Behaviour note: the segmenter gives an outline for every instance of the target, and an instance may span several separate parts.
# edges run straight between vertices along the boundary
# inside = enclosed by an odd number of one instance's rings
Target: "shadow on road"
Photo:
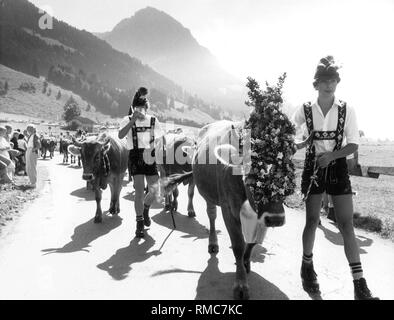
[[[183,215],[178,212],[174,212],[174,218],[176,226],[175,230],[186,234],[181,237],[184,238],[191,238],[193,237],[197,239],[203,239],[208,238],[209,234],[209,230],[203,225],[199,223],[196,219]],[[171,214],[166,212],[164,210],[151,218],[156,223],[169,229],[173,229],[173,223],[172,219]],[[220,233],[219,229],[217,233]]]
[[[161,255],[161,251],[156,250],[149,252],[147,251],[155,245],[155,241],[146,231],[144,239],[139,239],[135,238],[131,241],[129,246],[124,248],[118,249],[115,254],[106,261],[102,263],[97,265],[98,268],[107,272],[113,279],[118,280],[123,280],[128,277],[129,273],[132,269],[132,264],[142,262],[148,259],[153,256]]]
[[[222,273],[218,266],[219,262],[217,256],[212,254],[209,260],[208,260],[206,269],[202,272],[201,271],[177,269],[165,270],[152,274],[152,277],[160,276],[171,273],[200,273],[201,275],[198,281],[195,300],[233,300],[233,295],[232,290],[235,279],[235,272]],[[277,287],[256,273],[252,271],[248,276],[248,281],[250,288],[250,298],[258,300],[289,300],[288,296]]]
[[[128,193],[126,194],[128,195],[123,196],[123,199],[134,202],[135,200],[135,191],[133,190],[132,192]],[[151,206],[150,208],[153,209],[160,209],[164,208],[164,205],[161,203],[157,203],[159,202],[154,201]]]
[[[70,195],[84,199],[86,201],[90,201],[95,200],[95,194],[93,190],[87,190],[85,185],[85,187],[80,188],[70,193]]]
[[[322,224],[317,227],[322,230],[327,240],[336,245],[344,246],[343,238],[339,230],[337,231],[339,232],[334,232],[327,228]],[[368,247],[372,245],[373,241],[372,239],[363,236],[357,235],[356,236],[356,240],[358,245],[360,249],[360,254],[364,254],[368,253],[361,247]],[[335,223],[330,223],[333,224]]]
[[[74,233],[71,237],[71,241],[63,246],[62,248],[51,248],[40,250],[46,254],[57,253],[68,253],[80,251],[84,251],[89,252],[88,248],[90,243],[113,230],[118,227],[122,224],[122,219],[118,216],[110,216],[110,217],[103,215],[103,222],[98,224],[94,223],[92,219],[80,225],[74,229]]]

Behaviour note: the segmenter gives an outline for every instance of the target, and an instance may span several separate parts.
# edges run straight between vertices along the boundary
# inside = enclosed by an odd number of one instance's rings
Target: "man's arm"
[[[320,155],[318,158],[317,162],[319,166],[320,167],[324,168],[328,166],[330,162],[340,158],[346,157],[352,154],[358,150],[358,144],[350,143],[343,148],[339,150],[331,152],[327,152]]]

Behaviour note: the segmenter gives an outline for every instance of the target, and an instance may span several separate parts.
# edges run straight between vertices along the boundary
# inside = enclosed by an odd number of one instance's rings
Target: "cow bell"
[[[267,228],[264,222],[264,216],[258,217],[257,213],[254,211],[250,204],[249,200],[246,200],[241,207],[240,213],[240,217],[242,230],[243,235],[246,243],[255,243],[262,244],[263,241],[266,234]]]

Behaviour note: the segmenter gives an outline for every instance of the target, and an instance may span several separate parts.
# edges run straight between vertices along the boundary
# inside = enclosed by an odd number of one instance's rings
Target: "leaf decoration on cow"
[[[249,189],[256,204],[262,201],[265,203],[269,201],[283,201],[285,197],[294,193],[296,185],[295,182],[295,168],[292,158],[297,149],[294,141],[295,127],[288,118],[281,110],[283,101],[282,96],[282,89],[286,76],[285,72],[279,79],[275,86],[270,86],[267,82],[265,91],[261,90],[257,81],[249,77],[247,85],[249,101],[244,103],[249,106],[254,108],[245,124],[244,128],[250,130],[251,142],[250,146],[251,150],[251,156],[250,171],[245,177],[245,183]]]

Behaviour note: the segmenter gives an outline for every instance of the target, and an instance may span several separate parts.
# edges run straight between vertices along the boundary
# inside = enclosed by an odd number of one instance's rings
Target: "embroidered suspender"
[[[148,127],[137,127],[135,123],[133,124],[132,129],[133,147],[134,149],[138,149],[138,132],[145,132],[148,130],[150,130],[150,144],[152,144],[154,142],[155,138],[154,134],[155,120],[156,120],[155,117],[151,117],[150,126]]]
[[[340,101],[341,105],[338,108],[338,119],[337,130],[337,134],[335,138],[336,142],[336,145],[334,149],[335,151],[340,150],[342,146],[344,133],[344,129],[346,117],[346,102],[344,102]]]
[[[150,126],[151,129],[150,134],[150,144],[152,145],[154,143],[155,137],[154,133],[155,125],[155,117],[151,117],[151,121]],[[154,146],[151,147],[154,148]]]
[[[315,131],[314,133],[313,140],[335,140],[336,144],[334,148],[335,151],[341,149],[343,140],[344,133],[344,129],[346,117],[346,102],[340,101],[340,105],[338,107],[338,120],[337,127],[335,131]],[[307,129],[309,134],[313,131],[313,125],[312,106],[311,102],[308,102],[303,105],[306,122]],[[306,150],[305,167],[312,168],[315,155],[315,146],[311,143]]]

